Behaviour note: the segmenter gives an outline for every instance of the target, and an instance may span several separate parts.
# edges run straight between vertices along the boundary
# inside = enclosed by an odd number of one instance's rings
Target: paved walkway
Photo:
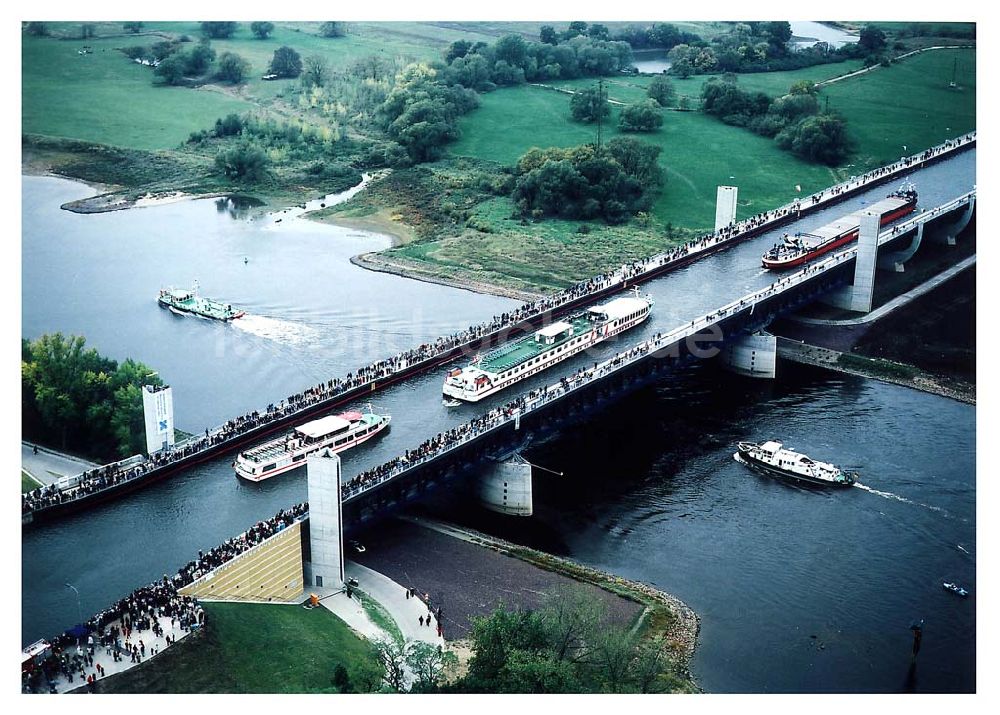
[[[976,263],[976,255],[972,255],[954,266],[942,272],[907,292],[893,299],[876,309],[860,317],[847,319],[822,319],[797,316],[788,316],[791,321],[805,324],[839,326],[858,325],[874,321],[920,297],[934,289]]]
[[[100,466],[95,463],[43,447],[38,446],[38,454],[34,453],[35,444],[22,440],[22,468],[38,481],[45,485],[51,484],[64,476],[73,476],[87,470]]]
[[[82,674],[77,670],[72,681],[62,676],[55,680],[56,692],[63,693],[85,687],[87,675],[98,675],[95,665],[100,664],[105,670],[105,677],[131,669],[139,663],[132,663],[129,655],[123,654],[121,660],[115,662],[107,649],[97,644],[95,639],[94,666],[85,667]],[[155,637],[151,629],[132,633],[128,645],[137,644],[141,639],[146,649],[146,656],[141,660],[144,662],[152,657],[151,653],[155,650],[157,654],[169,647],[164,638],[168,635],[177,642],[187,636],[192,631],[181,629],[179,625],[172,625],[170,617],[158,617],[165,637]],[[70,657],[79,651],[74,648],[69,648],[66,652]],[[117,621],[110,625],[121,625]]]
[[[406,641],[420,641],[444,647],[444,637],[437,634],[437,622],[424,600],[424,594],[407,598],[407,589],[383,574],[357,563],[348,561],[345,567],[347,577],[357,579],[361,590],[368,594],[388,611],[400,629]],[[430,625],[421,625],[419,620],[422,616],[426,622],[430,617]]]

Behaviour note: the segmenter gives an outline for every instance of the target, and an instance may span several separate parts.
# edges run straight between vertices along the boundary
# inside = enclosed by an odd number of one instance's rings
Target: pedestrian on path
[[[407,588],[406,593],[406,599],[409,600],[411,594],[411,590]]]
[[[424,620],[423,616],[420,616],[419,619],[420,626],[423,626],[424,624]]]

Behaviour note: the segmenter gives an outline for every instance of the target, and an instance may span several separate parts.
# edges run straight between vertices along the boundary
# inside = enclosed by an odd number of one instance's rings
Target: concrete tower
[[[717,190],[717,201],[715,225],[715,232],[730,225],[736,220],[736,214],[738,187],[732,186],[719,186]]]
[[[878,252],[878,239],[881,215],[866,210],[861,215],[854,281],[850,310],[869,314],[872,308],[873,295]]]
[[[307,458],[307,486],[308,490],[310,561],[306,569],[306,587],[342,588],[345,580],[344,565],[341,478],[341,460],[337,454],[327,448]]]

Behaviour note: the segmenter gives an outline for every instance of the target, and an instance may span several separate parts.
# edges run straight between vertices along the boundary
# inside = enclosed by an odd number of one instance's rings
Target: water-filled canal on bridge
[[[95,347],[119,359],[132,355],[153,365],[175,389],[179,427],[195,431],[241,411],[258,408],[312,383],[499,312],[514,302],[361,271],[346,262],[348,255],[386,245],[380,238],[298,222],[262,228],[231,217],[208,200],[86,217],[58,210],[59,203],[88,194],[85,187],[56,179],[24,179],[24,335],[31,336],[56,329],[84,334]],[[26,534],[23,545],[22,637],[26,642],[71,625],[75,608],[66,580],[80,587],[85,612],[95,611],[134,587],[171,571],[201,549],[215,545],[282,507],[305,498],[305,474],[291,474],[256,487],[237,482],[225,456],[124,500]],[[676,272],[645,286],[657,301],[651,321],[625,337],[628,344],[674,326],[771,281],[759,268],[759,254],[777,238],[770,234]],[[373,445],[345,454],[345,471],[349,475],[379,463],[517,393],[502,394],[489,403],[446,411],[440,404],[441,373],[417,377],[374,397],[375,406],[395,415],[392,431]],[[155,307],[152,294],[161,283],[183,284],[200,277],[204,293],[236,303],[265,318],[250,328],[177,318]],[[917,174],[922,205],[933,206],[970,188],[974,182],[974,151]],[[886,194],[884,186],[808,219],[797,230],[808,230]],[[525,383],[521,390],[550,381],[600,357],[587,355]]]

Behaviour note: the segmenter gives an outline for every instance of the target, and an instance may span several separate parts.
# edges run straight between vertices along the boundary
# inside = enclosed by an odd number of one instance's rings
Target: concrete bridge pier
[[[726,343],[719,356],[719,360],[724,368],[732,372],[749,377],[772,379],[776,377],[776,362],[777,356],[776,337],[764,331],[758,331]]]
[[[841,287],[830,292],[822,298],[822,302],[842,309],[866,314],[871,311],[878,254],[878,239],[881,215],[866,211],[861,214],[853,284]]]
[[[489,462],[480,470],[476,487],[481,504],[492,511],[503,514],[518,516],[531,516],[533,512],[532,483],[532,465],[517,453],[508,460]]]
[[[907,248],[897,251],[889,252],[878,258],[878,268],[889,271],[896,272],[904,272],[905,268],[905,263],[915,255],[921,244],[926,223],[922,222],[917,225],[916,232],[910,244]]]

